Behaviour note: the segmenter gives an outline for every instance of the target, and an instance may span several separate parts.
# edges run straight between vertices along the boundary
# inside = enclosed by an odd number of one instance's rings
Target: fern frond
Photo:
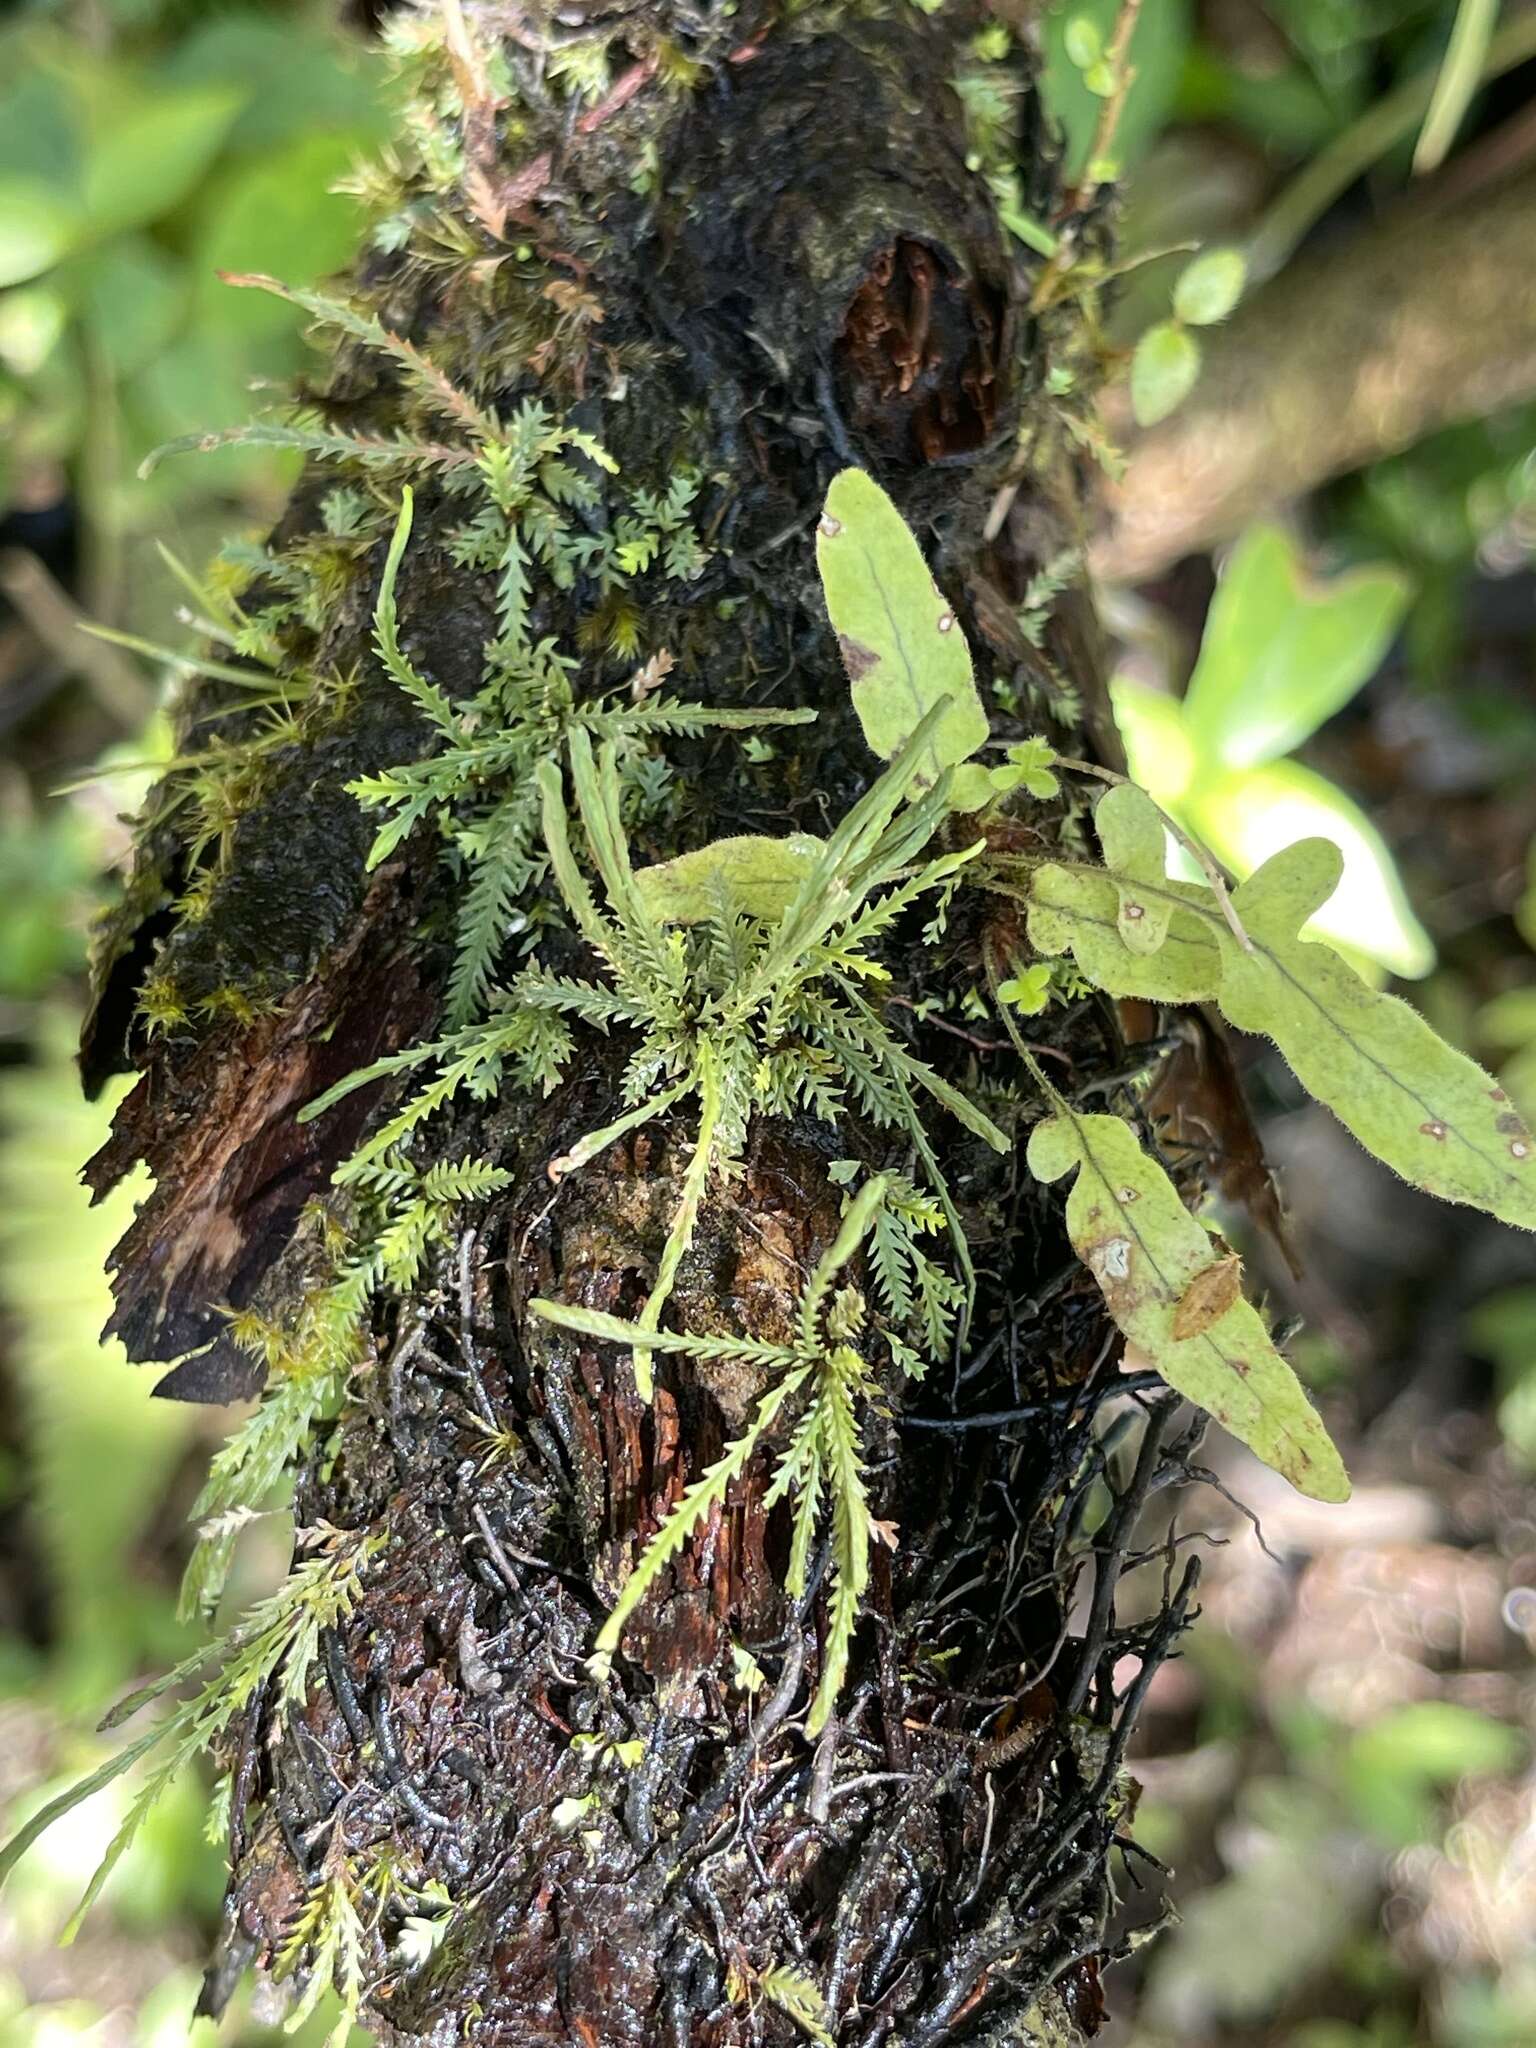
[[[643,1552],[597,1637],[592,1664],[600,1673],[618,1648],[626,1622],[667,1566],[747,1467],[755,1450],[783,1407],[800,1392],[816,1368],[811,1362],[798,1365],[762,1396],[747,1427],[683,1494]]]
[[[409,485],[402,488],[400,512],[387,553],[374,614],[374,644],[384,668],[394,682],[412,698],[443,735],[458,738],[461,724],[445,693],[421,677],[400,648],[395,590],[399,568],[411,533],[413,517],[413,493]]]
[[[460,847],[471,853],[471,881],[463,898],[456,929],[456,953],[446,1002],[446,1020],[451,1030],[469,1024],[483,1007],[502,945],[507,937],[515,901],[534,882],[540,863],[531,856],[531,845],[537,814],[531,791],[518,790],[503,800],[483,824],[459,834]]]
[[[191,433],[176,437],[156,447],[141,461],[136,475],[146,481],[165,459],[185,453],[209,453],[231,446],[264,446],[296,451],[319,459],[346,460],[377,468],[417,465],[451,470],[472,465],[473,451],[405,438],[347,435],[297,424],[258,421],[220,430]]]
[[[258,289],[296,305],[319,323],[338,327],[353,338],[394,358],[406,372],[409,381],[417,393],[460,421],[479,443],[496,439],[502,430],[494,417],[460,389],[412,342],[384,326],[377,318],[341,301],[317,292],[294,288],[266,274],[219,272],[221,281],[234,287]]]

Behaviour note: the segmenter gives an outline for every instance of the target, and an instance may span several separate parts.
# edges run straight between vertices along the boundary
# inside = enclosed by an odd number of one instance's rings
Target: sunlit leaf
[[[895,757],[930,708],[948,699],[951,707],[935,728],[931,744],[931,768],[916,779],[920,788],[974,753],[989,737],[988,719],[977,692],[964,633],[933,578],[917,542],[887,494],[865,472],[849,468],[833,478],[817,533],[817,561],[829,614],[850,681],[854,705],[870,748],[884,761]]]
[[[1251,527],[1229,555],[1210,608],[1197,664],[1184,701],[1185,715],[1195,744],[1229,768],[1249,767],[1291,751],[1345,704],[1379,666],[1399,626],[1411,592],[1406,578],[1395,569],[1376,567],[1353,570],[1321,584],[1308,579],[1292,539],[1277,526]]]
[[[1200,769],[1199,757],[1184,716],[1182,703],[1168,695],[1119,675],[1112,683],[1112,699],[1115,721],[1125,744],[1131,776],[1162,804],[1171,808],[1181,802]]]
[[[1397,975],[1415,979],[1428,973],[1436,962],[1433,942],[1416,917],[1387,846],[1366,815],[1332,782],[1295,762],[1279,761],[1237,774],[1212,773],[1193,793],[1185,813],[1197,834],[1243,878],[1282,848],[1308,836],[1328,837],[1344,857],[1340,885],[1314,918],[1309,934],[1332,940],[1378,961]]]
[[[1077,1169],[1067,1204],[1067,1226],[1074,1248],[1097,1282],[1114,1321],[1169,1384],[1205,1410],[1302,1492],[1329,1502],[1347,1498],[1350,1486],[1339,1456],[1291,1369],[1275,1349],[1255,1309],[1229,1288],[1233,1264],[1186,1208],[1164,1170],[1142,1151],[1128,1125],[1113,1115],[1079,1116],[1063,1108],[1033,1131],[1027,1153],[1031,1172],[1045,1182]]]

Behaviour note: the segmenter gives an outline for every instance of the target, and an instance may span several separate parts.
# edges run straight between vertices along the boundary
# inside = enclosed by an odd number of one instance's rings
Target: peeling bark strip
[[[302,1711],[283,1719],[263,1689],[231,1734],[233,1876],[203,2009],[218,2012],[247,1962],[292,1979],[336,1963],[317,1930],[336,1928],[368,2022],[386,2041],[689,2048],[826,2039],[850,2048],[1054,2041],[1097,2020],[1099,1967],[1112,1957],[1110,1857],[1133,1800],[1120,1764],[1142,1695],[1189,1614],[1192,1564],[1158,1614],[1127,1624],[1114,1603],[1141,1507],[1188,1458],[1159,1405],[1129,1474],[1095,1416],[1126,1389],[1100,1300],[1073,1260],[1053,1198],[942,1115],[929,1116],[980,1281],[965,1355],[860,1419],[883,1531],[839,1713],[812,1749],[801,1732],[825,1643],[822,1558],[799,1605],[786,1603],[784,1510],[765,1510],[766,1447],[639,1611],[609,1683],[583,1667],[599,1624],[666,1510],[733,1437],[764,1390],[759,1368],[658,1356],[655,1403],[640,1402],[628,1354],[532,1318],[539,1295],[632,1319],[651,1286],[696,1133],[681,1109],[555,1179],[577,1138],[622,1114],[615,1048],[591,1034],[556,1093],[449,1105],[417,1150],[506,1170],[415,1292],[372,1309],[364,1363],[297,1474],[298,1519],[376,1537],[358,1604],[327,1631]],[[215,1334],[222,1305],[283,1319],[316,1277],[299,1211],[401,1087],[392,1081],[299,1128],[293,1114],[341,1075],[433,1032],[460,886],[423,827],[370,879],[370,824],[343,786],[429,752],[427,729],[370,649],[371,615],[399,485],[378,483],[377,445],[400,433],[440,448],[458,429],[396,372],[409,347],[503,420],[534,393],[618,458],[584,527],[598,539],[633,491],[694,472],[702,571],[610,591],[529,572],[529,635],[580,653],[579,700],[621,686],[643,659],[706,705],[820,710],[749,757],[730,733],[664,742],[677,794],[636,825],[637,859],[664,860],[726,833],[825,833],[873,778],[815,580],[814,527],[829,476],[850,462],[875,472],[928,546],[939,586],[978,655],[998,737],[1104,717],[1091,610],[1069,593],[1037,653],[1012,621],[1030,576],[1081,539],[1074,441],[1049,392],[1092,372],[1072,306],[1029,318],[1030,257],[1001,227],[952,83],[990,17],[980,9],[740,8],[727,23],[660,3],[586,24],[464,3],[436,51],[424,21],[418,117],[437,133],[355,283],[398,347],[342,340],[315,408],[363,454],[308,471],[276,539],[327,593],[283,622],[289,660],[356,682],[313,698],[253,768],[218,858],[174,780],[147,818],[130,900],[106,940],[86,1070],[143,1069],[93,1184],[146,1157],[158,1183],[119,1259],[116,1324],[136,1358],[169,1361]],[[890,1136],[853,1107],[843,1121],[761,1119],[737,1180],[710,1189],[667,1314],[675,1328],[782,1341],[841,1214],[833,1161],[910,1171]],[[965,897],[937,944],[904,927],[887,947],[892,1020],[926,1062],[1007,1121],[1021,1089],[1012,1051],[960,1024],[962,997],[1017,944],[1016,914]],[[491,579],[449,559],[466,501],[421,474],[397,603],[403,653],[450,704],[474,694],[494,617]],[[1134,1069],[1108,1001],[1051,1012],[1040,1043],[1073,1091]],[[1058,192],[1023,50],[995,73],[1016,99],[1025,201],[1049,217]],[[162,1385],[192,1399],[249,1391],[249,1361],[224,1340]],[[206,687],[202,744],[250,736],[254,716]],[[340,481],[373,496],[373,524],[352,542],[330,495]],[[579,940],[554,928],[543,941],[553,971],[587,972]],[[1116,1504],[1091,1541],[1080,1529],[1098,1487]],[[1066,801],[1033,812],[1048,844]],[[127,1023],[137,993],[161,1032]],[[573,46],[594,90],[572,96]],[[465,114],[441,124],[450,79]]]

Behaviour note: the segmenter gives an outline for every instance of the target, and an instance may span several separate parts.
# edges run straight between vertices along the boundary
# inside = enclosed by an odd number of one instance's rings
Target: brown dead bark
[[[753,1985],[777,1964],[817,1983],[838,2044],[916,2048],[1050,2038],[1098,2023],[1100,1967],[1115,1954],[1110,1867],[1134,1802],[1120,1769],[1141,1696],[1188,1614],[1193,1569],[1126,1619],[1115,1604],[1141,1507],[1188,1453],[1161,1405],[1129,1470],[1102,1434],[1102,1404],[1129,1391],[1098,1297],[1071,1257],[1052,1197],[937,1116],[930,1126],[961,1199],[982,1287],[965,1357],[864,1420],[878,1513],[896,1542],[880,1559],[839,1717],[814,1749],[800,1731],[819,1657],[820,1603],[785,1604],[785,1531],[755,1466],[638,1618],[610,1685],[583,1671],[595,1627],[662,1513],[735,1431],[760,1387],[751,1374],[663,1361],[654,1407],[637,1398],[627,1354],[555,1331],[526,1313],[538,1293],[631,1314],[649,1285],[692,1132],[679,1116],[550,1188],[548,1161],[618,1109],[616,1049],[596,1037],[552,1099],[469,1105],[432,1127],[445,1153],[494,1156],[515,1178],[467,1227],[420,1295],[379,1311],[371,1367],[299,1476],[297,1515],[384,1538],[359,1608],[326,1642],[302,1717],[281,1727],[258,1699],[234,1755],[234,1871],[205,2006],[217,2011],[248,1961],[268,1968],[328,1847],[391,1856],[458,1902],[447,1938],[425,1964],[401,1958],[398,1901],[369,1930],[367,2021],[388,2041],[690,2048],[805,2038]],[[370,256],[360,278],[392,323],[495,406],[536,390],[607,442],[630,480],[661,481],[682,458],[702,469],[709,568],[645,633],[675,655],[686,694],[722,704],[815,704],[822,714],[755,767],[719,736],[672,749],[688,798],[657,858],[729,830],[825,829],[869,779],[815,580],[811,533],[828,478],[850,459],[878,474],[924,539],[1000,704],[996,733],[1105,731],[1096,628],[1082,592],[1065,595],[1039,655],[1012,622],[1029,576],[1080,537],[1083,481],[1049,373],[1087,368],[1074,310],[1031,318],[1029,265],[972,169],[953,75],[985,13],[741,8],[727,28],[657,4],[622,16],[612,96],[571,125],[540,97],[522,18],[489,4],[463,12],[482,45],[504,30],[523,105],[476,127],[465,189],[443,201],[482,253],[478,269]],[[221,1335],[224,1306],[283,1308],[310,1270],[294,1224],[379,1105],[375,1094],[302,1128],[293,1112],[338,1075],[429,1029],[444,971],[445,874],[424,834],[369,882],[369,828],[341,784],[421,751],[424,738],[367,648],[380,554],[325,631],[325,657],[361,675],[343,719],[293,745],[265,775],[199,920],[178,914],[187,851],[175,809],[151,812],[129,902],[108,940],[86,1069],[143,1068],[96,1181],[147,1157],[158,1185],[120,1256],[117,1323],[134,1357],[176,1364],[163,1391],[206,1400],[252,1389],[250,1365]],[[887,1136],[854,1113],[836,1131],[809,1119],[757,1127],[742,1180],[713,1191],[670,1312],[685,1326],[774,1336],[838,1220],[832,1158],[900,1165]],[[975,985],[985,947],[1010,942],[996,909],[962,898],[938,947],[905,932],[889,952],[898,1007],[922,1056],[1006,1115],[1021,1089],[1013,1054],[983,1030],[919,1023],[923,1001]],[[425,490],[399,601],[406,645],[450,695],[474,685],[488,596],[431,546],[456,515]],[[1112,1099],[1135,1068],[1112,1005],[1094,998],[1051,1015],[1040,1042],[1068,1084]],[[189,997],[241,990],[265,1012],[143,1039],[130,1001],[149,966]],[[324,405],[347,430],[389,431],[399,393],[373,356],[343,348]],[[1033,204],[1052,209],[1056,166],[1020,52],[1018,149]],[[536,626],[575,646],[590,592],[542,592]],[[663,54],[679,48],[702,67],[690,91],[661,89]],[[312,530],[321,479],[305,479],[284,531]],[[483,1458],[486,1418],[521,1443],[515,1462]],[[582,692],[621,682],[626,664],[592,654]],[[589,304],[581,334],[554,326],[572,283]],[[732,1679],[739,1644],[766,1675],[756,1696]],[[1002,485],[1018,487],[1000,534],[984,537]],[[1092,1538],[1083,1520],[1100,1487],[1112,1505]],[[1033,834],[1081,829],[1062,805]]]

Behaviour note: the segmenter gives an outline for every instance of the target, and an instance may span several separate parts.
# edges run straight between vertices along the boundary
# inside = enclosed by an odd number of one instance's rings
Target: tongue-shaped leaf
[[[817,532],[817,561],[829,614],[850,682],[854,704],[869,746],[882,760],[893,760],[931,707],[947,700],[949,708],[932,733],[930,759],[917,778],[919,788],[932,784],[944,770],[968,759],[989,737],[989,722],[975,685],[965,634],[929,570],[918,543],[888,495],[863,471],[848,468],[832,479]]]
[[[1330,840],[1304,839],[1270,858],[1235,894],[1234,905],[1253,948],[1242,950],[1217,914],[1207,922],[1222,955],[1219,1007],[1235,1026],[1271,1036],[1309,1093],[1329,1107],[1364,1146],[1414,1185],[1443,1199],[1477,1207],[1513,1224],[1536,1230],[1536,1142],[1500,1086],[1473,1061],[1451,1048],[1408,1005],[1370,988],[1329,946],[1300,938],[1300,928],[1333,891],[1341,870],[1341,855]]]
[[[1165,1171],[1142,1151],[1131,1129],[1116,1116],[1077,1115],[1064,1107],[1034,1129],[1028,1147],[1029,1169],[1043,1182],[1077,1169],[1066,1212],[1070,1240],[1097,1282],[1113,1320],[1171,1386],[1201,1407],[1306,1495],[1334,1502],[1348,1497],[1349,1485],[1341,1460],[1290,1367],[1275,1349],[1255,1309],[1233,1288],[1234,1264],[1184,1206]]]

